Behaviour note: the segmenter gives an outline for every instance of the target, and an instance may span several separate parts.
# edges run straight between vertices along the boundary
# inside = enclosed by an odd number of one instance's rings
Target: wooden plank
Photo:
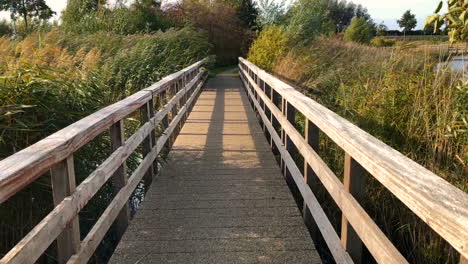
[[[144,124],[148,122],[152,119],[151,112],[154,116],[154,110],[153,113],[151,110],[153,107],[152,99],[145,104],[140,108],[140,119],[141,124]],[[145,158],[151,150],[153,145],[154,136],[150,133],[145,139],[142,144],[142,154],[143,158]],[[154,177],[154,169],[152,164],[149,170],[148,168],[148,170],[145,177],[144,178],[144,183],[146,187],[150,186]],[[145,188],[146,191],[150,188]]]
[[[183,93],[182,91],[166,105],[168,106],[162,111],[158,112],[152,121],[146,123],[136,132],[120,147],[115,151],[89,176],[78,186],[72,195],[67,197],[59,204],[12,249],[0,260],[1,264],[9,263],[14,264],[32,263],[36,261],[67,225],[78,213],[96,193],[102,186],[115,172],[129,156],[142,142],[169,111],[171,105],[175,104],[179,100]]]
[[[116,151],[119,147],[123,145],[125,141],[124,130],[124,123],[122,119],[110,127],[110,131],[111,147],[112,152]],[[120,240],[124,233],[129,223],[130,219],[130,210],[128,202],[123,206],[119,213],[115,222],[117,240]],[[117,195],[121,189],[125,187],[127,183],[127,172],[126,161],[123,161],[122,165],[119,167],[113,175],[111,180],[112,180],[113,191],[114,195]]]
[[[378,263],[408,263],[405,259],[388,239],[354,198],[353,196],[346,192],[343,185],[325,163],[312,148],[311,146],[307,144],[302,136],[288,121],[277,107],[268,101],[265,101],[270,109],[277,118],[283,128],[304,158],[310,164],[323,185],[356,231],[361,239]],[[263,93],[259,94],[263,99],[267,96]],[[253,81],[247,76],[248,81],[251,82]],[[254,89],[260,89],[254,85]],[[302,178],[301,183],[305,185]],[[298,188],[300,184],[296,181]]]
[[[315,196],[313,194],[310,188],[303,182],[303,178],[301,173],[295,164],[291,156],[284,147],[283,142],[279,135],[275,131],[273,125],[267,122],[268,118],[263,112],[259,115],[264,121],[266,127],[270,132],[273,141],[277,147],[284,161],[291,170],[291,175],[297,184],[304,201],[311,210],[312,215],[319,228],[320,231],[333,257],[337,263],[353,263],[349,255],[343,247],[340,240],[331,223],[324,212]],[[245,85],[247,85],[244,74],[240,74],[241,78]],[[249,97],[253,99],[255,97],[249,89],[248,92]],[[259,105],[257,101],[253,100],[254,104]]]
[[[51,177],[54,206],[56,206],[62,202],[66,197],[71,195],[76,190],[76,184],[73,155],[71,155],[64,160],[58,163],[51,168]],[[80,236],[79,221],[78,216],[73,218],[71,222],[65,228],[57,238],[57,262],[61,264],[65,263],[71,256],[79,250],[80,242]]]
[[[468,264],[468,258],[466,258],[463,256],[460,257],[460,262],[458,263],[463,264]]]
[[[143,90],[132,95],[116,103],[102,109],[74,123],[69,126],[22,150],[0,161],[0,203],[2,203],[10,197],[42,175],[54,165],[70,155],[87,143],[106,130],[117,121],[122,119],[139,108],[149,100],[154,95],[166,89],[167,85],[186,71],[191,69],[198,68],[206,62],[206,59],[194,64],[177,73],[165,77],[160,81]]]
[[[129,198],[138,184],[152,164],[152,161],[156,158],[163,148],[169,137],[183,117],[188,108],[188,104],[192,103],[194,99],[201,88],[202,83],[195,88],[196,91],[182,108],[174,120],[161,136],[148,154],[132,175],[130,182],[121,190],[109,205],[83,241],[80,251],[71,258],[68,264],[87,263],[90,258],[94,253],[100,242],[110,227],[118,212]]]
[[[241,63],[254,70],[259,76],[292,104],[340,147],[362,165],[365,169],[434,230],[446,240],[459,252],[465,257],[468,257],[468,198],[468,194],[453,186],[443,179],[367,133],[343,118],[299,92],[289,85],[281,81],[242,58],[240,58]]]
[[[313,123],[306,119],[305,122],[305,142],[308,143],[318,154],[319,148],[319,130]],[[306,160],[304,160],[304,181],[311,189],[313,193],[318,191],[319,184],[319,179]],[[304,203],[303,208],[303,213],[304,221],[310,232],[314,241],[318,241],[318,232],[319,232],[317,224],[314,221],[309,208],[307,207],[307,203]]]
[[[350,156],[346,152],[345,156],[344,173],[344,178],[343,183],[345,191],[349,192],[360,204],[364,201],[365,192],[365,188],[367,173],[363,167],[358,163]],[[343,245],[350,255],[355,263],[362,263],[362,252],[363,248],[362,243],[358,235],[353,228],[349,223],[344,215],[342,216],[341,235],[341,240]]]

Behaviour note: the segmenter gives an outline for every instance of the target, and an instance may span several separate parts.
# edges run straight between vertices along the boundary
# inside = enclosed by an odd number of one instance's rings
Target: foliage
[[[259,0],[257,4],[259,10],[258,23],[263,27],[271,25],[276,25],[282,23],[285,17],[286,9],[286,4],[285,0],[280,1],[268,0]]]
[[[108,9],[103,6],[99,6],[90,5],[89,2],[78,0],[70,0],[62,15],[62,23],[61,27],[66,31],[80,34],[93,33],[101,31],[122,34],[148,33],[167,29],[173,26],[168,17],[156,6],[148,6],[148,3],[139,1],[128,7],[122,5],[114,9]]]
[[[410,10],[407,10],[397,22],[401,29],[402,27],[404,33],[409,32],[416,27],[417,23],[417,22],[416,18],[414,14],[412,14]]]
[[[451,43],[459,41],[468,41],[468,2],[463,0],[447,0],[448,8],[448,12],[444,14],[439,14],[439,13],[443,6],[443,1],[441,1],[435,11],[433,16],[428,17],[426,21],[425,26],[433,26],[433,32],[436,33],[440,30],[441,26],[446,22],[449,33]]]
[[[25,24],[25,28],[28,30],[29,26],[28,25],[28,20],[32,18],[47,19],[51,17],[54,13],[46,3],[45,0],[24,0],[20,1],[14,0],[16,1],[8,0],[0,0],[0,10],[6,11],[10,12],[12,20],[16,20],[18,15],[23,19]]]
[[[10,36],[13,32],[10,23],[9,23],[5,20],[1,20],[0,23],[0,37],[6,36]]]
[[[388,28],[383,22],[379,24],[376,27],[376,34],[377,36],[381,36],[385,35],[385,33],[388,29]]]
[[[380,37],[376,37],[371,40],[370,44],[375,47],[390,47],[395,45],[396,44],[396,40],[392,39],[384,38],[386,37],[378,36]]]
[[[242,25],[237,12],[237,7],[229,3],[223,2],[200,1],[194,0],[187,0],[182,3],[182,9],[184,13],[184,18],[187,24],[190,24],[197,28],[201,29],[207,33],[209,42],[213,44],[214,52],[218,64],[225,65],[236,64],[237,58],[247,50],[250,31]]]
[[[344,39],[348,41],[351,41],[359,43],[369,43],[373,36],[372,27],[365,19],[364,17],[357,17],[353,18],[350,25],[346,30],[344,35]]]
[[[328,35],[335,31],[333,21],[328,16],[328,0],[298,0],[290,10],[290,18],[287,22],[286,31],[293,41],[305,43],[323,34]]]
[[[209,55],[211,48],[205,35],[190,28],[175,29],[153,34],[121,35],[103,31],[91,34],[67,34],[56,27],[48,33],[35,32],[20,40],[13,40],[6,37],[0,38],[0,120],[0,159],[10,155],[32,144],[58,130],[144,87]],[[0,238],[0,254],[5,253],[37,224],[51,209],[50,178],[45,175],[0,206]],[[108,157],[110,148],[108,134],[104,133],[74,154],[77,182],[78,184],[94,170],[99,162]],[[112,194],[110,183],[106,184],[80,214],[80,228],[83,236],[87,233],[110,201]],[[139,127],[138,116],[131,116],[125,120],[126,133],[132,133]],[[141,156],[137,149],[127,161],[130,174],[141,161]],[[47,259],[37,263],[53,263],[54,253],[47,252]],[[94,256],[102,259],[96,263],[105,263],[105,256],[110,256],[99,251]],[[104,248],[111,247],[113,241],[105,236]],[[106,252],[113,250],[108,248]]]
[[[272,70],[276,64],[277,60],[281,58],[285,54],[287,50],[286,46],[288,41],[287,37],[283,31],[282,27],[278,26],[268,26],[261,32],[259,36],[254,42],[249,50],[248,59],[257,65],[267,70]]]
[[[258,10],[255,3],[251,0],[241,0],[241,4],[240,5],[237,9],[237,14],[243,26],[250,29],[255,30],[258,28],[257,20],[258,14]]]
[[[467,100],[467,83],[461,79],[459,75],[443,68],[435,73],[434,66],[437,62],[438,53],[432,54],[425,51],[377,48],[350,42],[344,42],[337,37],[331,38],[320,37],[304,46],[288,43],[288,51],[274,61],[272,72],[297,85],[301,91],[402,153],[431,170],[464,191],[468,191],[466,175],[466,164],[468,164],[468,126],[466,122]],[[383,231],[411,263],[458,263],[460,257],[451,246],[442,239],[393,196],[371,176],[366,187],[365,209]],[[343,152],[325,136],[320,138],[320,155],[338,176],[343,174]],[[337,230],[341,221],[341,213],[327,195],[325,191],[318,191],[317,196]],[[250,58],[255,58],[257,50],[263,52],[259,47],[251,50]],[[364,259],[364,263],[372,263],[372,259]]]
[[[366,8],[361,5],[360,4],[356,6],[353,2],[348,2],[345,0],[329,0],[329,16],[335,23],[336,28],[337,32],[341,32],[345,30],[350,24],[353,17],[363,17],[367,20],[370,20],[370,16]]]

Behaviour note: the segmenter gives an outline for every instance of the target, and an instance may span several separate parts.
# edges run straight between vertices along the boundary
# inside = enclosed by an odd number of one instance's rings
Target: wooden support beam
[[[140,116],[142,126],[145,124],[152,118],[150,109],[152,108],[152,100],[151,100],[146,103],[140,108],[141,118]],[[145,158],[151,150],[153,145],[154,145],[153,140],[150,133],[144,140],[142,144],[142,150],[143,158]],[[154,175],[154,169],[152,164],[150,168],[144,177],[145,189],[146,190],[148,190],[150,185],[151,185]]]
[[[122,119],[110,127],[110,131],[111,147],[112,152],[116,151],[119,147],[123,145],[125,141],[124,130],[124,123]],[[117,239],[120,240],[128,226],[130,218],[130,211],[128,202],[127,201],[119,213],[115,221]],[[122,165],[118,168],[111,178],[112,182],[114,196],[118,194],[122,188],[126,185],[128,180],[126,163],[127,162],[123,161]]]
[[[291,125],[295,126],[296,121],[295,123],[296,110],[290,103],[285,100],[283,100],[283,107],[285,107],[285,115],[288,121]],[[288,136],[288,135],[284,129],[283,131],[283,135],[284,143],[286,150],[290,153],[294,160],[297,154],[297,150],[294,145],[294,144]],[[290,179],[291,178],[289,174],[288,173],[288,169],[285,165],[284,168],[284,175],[286,179]]]
[[[54,206],[56,206],[62,202],[66,197],[71,195],[76,190],[76,185],[73,155],[70,155],[64,160],[58,163],[51,168],[51,177]],[[57,260],[59,264],[66,263],[70,257],[78,251],[80,246],[80,238],[79,219],[77,215],[65,228],[57,238]]]
[[[360,204],[363,202],[365,194],[365,188],[367,176],[367,171],[348,154],[346,152],[345,156],[344,173],[344,185],[345,191],[350,193]],[[341,240],[344,247],[348,252],[351,257],[356,264],[362,263],[362,253],[363,247],[362,242],[358,235],[350,224],[345,216],[343,214],[342,218],[341,235]]]
[[[319,128],[310,121],[306,119],[305,122],[305,139],[306,143],[310,145],[318,154],[319,152]],[[307,185],[311,188],[312,192],[316,195],[318,190],[319,184],[319,179],[306,160],[304,158],[304,180]],[[318,239],[319,229],[313,218],[311,213],[305,202],[303,208],[303,215],[305,224],[309,230],[315,243]]]

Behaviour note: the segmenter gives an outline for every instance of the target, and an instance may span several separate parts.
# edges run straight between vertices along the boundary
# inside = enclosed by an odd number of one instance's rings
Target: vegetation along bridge
[[[337,263],[359,263],[364,246],[378,263],[408,263],[361,206],[366,177],[373,177],[460,253],[460,262],[465,263],[468,256],[468,195],[316,102],[241,57],[239,63],[240,78],[234,73],[223,74],[208,80],[201,61],[154,84],[69,126],[0,162],[0,202],[4,202],[39,177],[50,174],[55,208],[1,259],[0,263],[34,263],[56,240],[58,263],[87,263],[112,225],[121,239],[109,263],[321,263],[312,238],[321,233],[324,243]],[[74,153],[103,133],[109,133],[111,153],[82,183],[75,183]],[[108,180],[112,182],[114,198],[88,233],[81,239],[78,214]],[[318,149],[319,132],[334,141],[345,153],[343,180],[337,177],[320,156]],[[343,213],[340,233],[335,230],[314,194],[320,183]],[[149,187],[141,207],[131,221],[129,201],[142,182]],[[141,125],[129,136],[123,122],[135,113],[139,114]],[[137,169],[128,170],[127,159],[136,151],[142,152]],[[297,129],[299,120],[305,120],[305,131]]]

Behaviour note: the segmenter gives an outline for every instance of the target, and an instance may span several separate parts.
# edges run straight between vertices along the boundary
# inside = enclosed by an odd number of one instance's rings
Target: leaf
[[[443,1],[440,1],[439,4],[434,13],[438,13],[441,9],[443,5]]]

